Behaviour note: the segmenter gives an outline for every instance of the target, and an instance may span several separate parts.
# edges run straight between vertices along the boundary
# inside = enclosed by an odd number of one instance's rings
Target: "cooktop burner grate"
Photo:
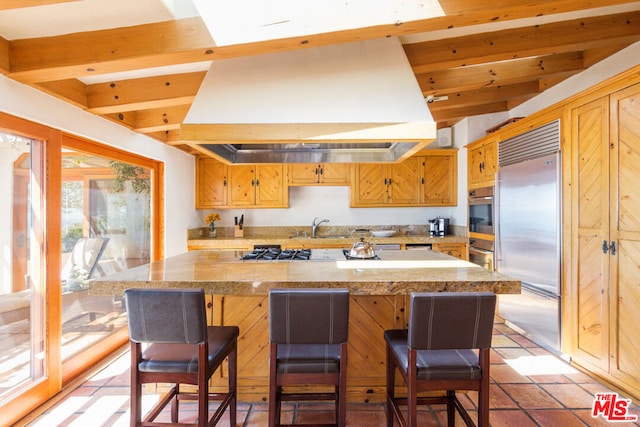
[[[263,248],[257,247],[252,251],[244,255],[241,259],[244,260],[309,260],[311,257],[311,249],[285,249],[283,250],[277,247],[269,247]]]

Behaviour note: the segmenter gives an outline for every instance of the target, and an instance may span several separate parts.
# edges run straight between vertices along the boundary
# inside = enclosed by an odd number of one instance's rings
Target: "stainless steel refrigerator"
[[[508,152],[499,154],[500,159],[497,180],[497,194],[496,271],[518,278],[522,281],[522,295],[499,296],[498,314],[523,331],[536,341],[556,350],[560,349],[560,269],[561,265],[560,200],[560,158],[559,140],[541,152],[519,154],[525,159],[515,162]],[[510,150],[508,143],[503,149]]]

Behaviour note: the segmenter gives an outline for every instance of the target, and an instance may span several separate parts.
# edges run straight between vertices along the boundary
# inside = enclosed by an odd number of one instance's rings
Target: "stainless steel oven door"
[[[469,211],[469,231],[478,233],[494,235],[494,216],[495,212],[494,207],[494,187],[486,187],[472,190],[469,193]]]

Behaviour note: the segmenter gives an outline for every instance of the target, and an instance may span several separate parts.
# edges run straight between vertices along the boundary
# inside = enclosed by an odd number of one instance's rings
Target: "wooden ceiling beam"
[[[77,79],[66,79],[57,81],[44,82],[34,85],[41,90],[57,97],[65,101],[84,109],[88,108],[87,87],[84,83]]]
[[[629,43],[622,44],[615,44],[602,47],[594,48],[585,50],[583,55],[585,68],[587,68],[629,46]]]
[[[80,0],[13,0],[7,1],[0,2],[0,10],[7,10],[46,5],[79,1]]]
[[[442,70],[416,76],[423,93],[439,93],[445,91],[449,93],[460,91],[475,90],[492,86],[512,84],[539,79],[559,74],[583,69],[583,60],[581,52],[573,52],[563,54],[492,63],[447,70]]]
[[[136,132],[145,133],[145,134],[170,130],[179,130],[180,126],[187,114],[190,108],[190,104],[185,104],[166,108],[137,111],[134,129]]]
[[[451,92],[441,91],[434,95],[440,96],[445,95],[449,98],[447,100],[437,101],[428,104],[429,108],[431,112],[452,108],[457,108],[509,100],[515,97],[522,97],[531,96],[540,93],[539,81],[533,80],[527,82],[505,85],[493,86],[481,89],[468,91]]]
[[[399,36],[526,18],[628,3],[633,0],[555,0],[543,2],[527,2],[520,0],[521,5],[515,7],[513,0],[494,0],[490,2],[472,2],[472,6],[453,13],[459,6],[443,8],[450,14],[442,17],[341,31],[229,46],[216,47],[203,22],[199,17],[113,29],[78,33],[49,37],[14,40],[9,42],[10,75],[13,79],[27,83],[69,79],[139,69],[197,62],[359,41],[378,38]]]
[[[505,100],[500,102],[496,102],[464,107],[441,110],[432,112],[434,119],[438,121],[456,121],[471,116],[507,111],[508,109],[508,104]]]
[[[88,111],[97,114],[105,114],[136,110],[157,108],[188,104],[192,102],[206,73],[207,72],[198,72],[149,77],[89,85],[87,89],[88,97]]]
[[[405,51],[415,74],[421,74],[438,70],[527,57],[548,55],[608,46],[612,44],[631,43],[640,40],[640,11],[575,20],[472,35],[404,45]]]

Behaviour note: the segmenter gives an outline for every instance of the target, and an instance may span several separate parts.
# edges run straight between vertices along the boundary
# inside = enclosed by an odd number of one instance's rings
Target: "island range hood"
[[[181,128],[181,141],[210,156],[230,164],[334,162],[395,162],[410,156],[436,139],[436,127],[400,42],[395,38],[382,39],[213,61]]]

